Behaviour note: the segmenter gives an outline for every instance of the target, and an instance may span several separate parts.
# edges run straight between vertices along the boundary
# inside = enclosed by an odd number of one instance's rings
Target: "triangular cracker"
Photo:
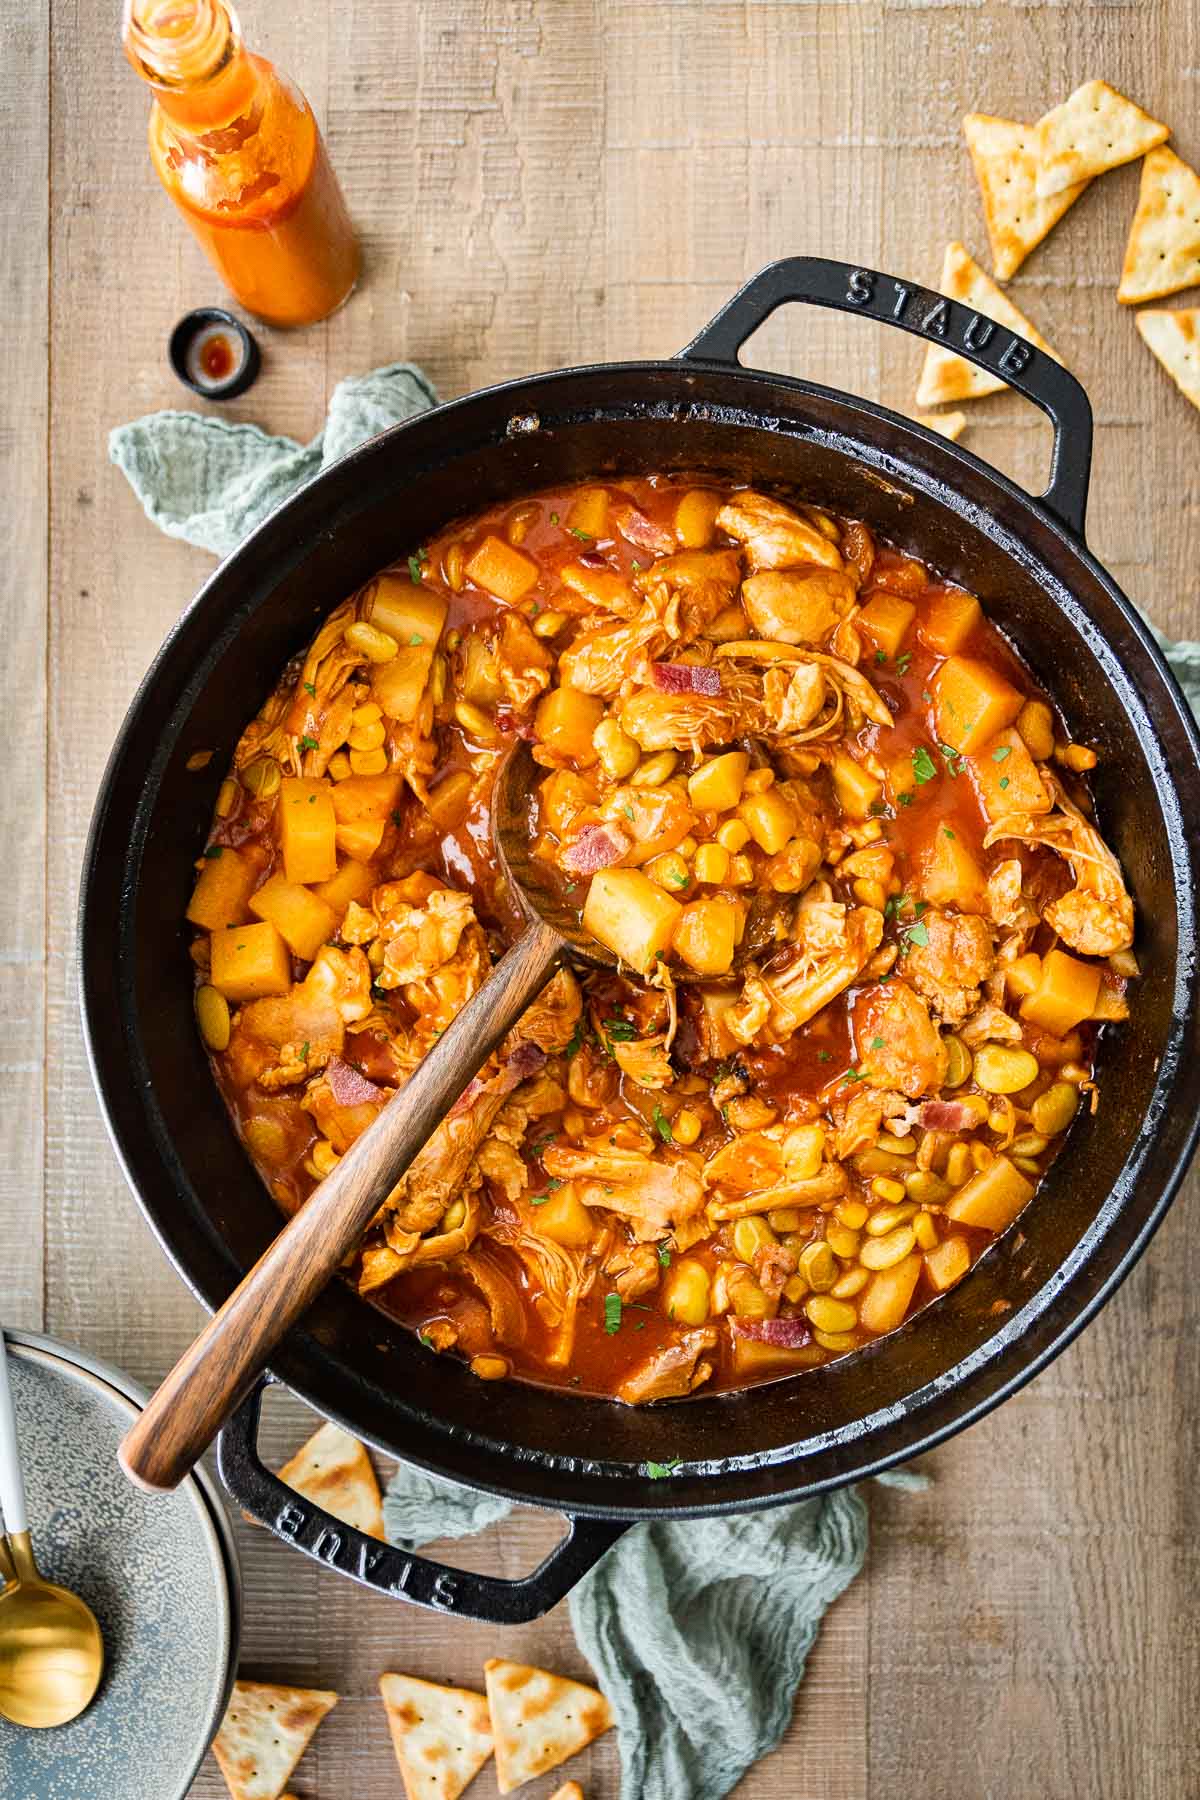
[[[968,425],[966,416],[961,410],[937,413],[919,413],[915,415],[917,422],[926,428],[935,432],[952,442],[957,440]]]
[[[337,1692],[261,1683],[237,1681],[224,1719],[211,1748],[234,1800],[278,1800],[318,1726],[339,1699]]]
[[[1142,338],[1187,399],[1200,409],[1200,307],[1173,311],[1146,309],[1135,315],[1135,322]]]
[[[385,1540],[379,1483],[363,1444],[334,1424],[326,1422],[279,1471],[280,1479],[300,1494],[318,1504],[331,1515],[377,1539]]]
[[[1167,139],[1170,130],[1103,81],[1095,80],[1083,85],[1041,119],[1036,128],[1035,156],[1038,164],[1036,194],[1045,199],[1075,184],[1140,157]]]
[[[960,242],[951,242],[946,248],[938,291],[961,302],[1025,338],[1053,358],[1062,361],[1029,320],[985,274]],[[916,407],[925,410],[946,403],[1002,391],[1007,385],[1001,377],[973,365],[941,346],[929,345],[916,395]]]
[[[493,1658],[485,1663],[485,1678],[494,1739],[499,1793],[507,1794],[568,1759],[609,1728],[614,1723],[608,1701],[599,1690],[540,1669]]]
[[[492,1754],[493,1742],[487,1701],[481,1693],[435,1684],[402,1674],[386,1673],[378,1680],[395,1752],[409,1800],[457,1800]]]
[[[577,1782],[571,1781],[565,1784],[550,1796],[550,1800],[584,1800],[583,1790]]]
[[[1168,148],[1159,146],[1144,157],[1137,209],[1129,233],[1117,299],[1126,304],[1159,298],[1200,282],[1200,176]]]
[[[1034,149],[1038,127],[982,114],[967,114],[963,120],[963,131],[979,185],[995,275],[1000,281],[1010,278],[1089,184],[1082,180],[1049,197],[1039,197],[1036,191],[1038,165]]]

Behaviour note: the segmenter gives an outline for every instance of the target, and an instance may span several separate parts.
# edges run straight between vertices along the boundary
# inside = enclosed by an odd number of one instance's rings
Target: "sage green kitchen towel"
[[[574,1591],[569,1602],[577,1638],[613,1707],[619,1732],[623,1800],[722,1800],[749,1766],[778,1743],[791,1716],[795,1693],[824,1611],[858,1573],[867,1549],[867,1510],[860,1489],[847,1489],[794,1505],[731,1518],[649,1522],[631,1528]],[[110,435],[110,458],[124,472],[152,522],[169,534],[223,555],[293,491],[356,445],[436,404],[435,391],[417,367],[398,362],[337,385],[323,432],[307,446],[205,414],[164,411],[116,428]],[[477,1533],[507,1514],[508,1503],[401,1466],[384,1497],[385,1522],[392,1541],[409,1546]],[[1173,644],[1155,633],[1194,710],[1200,713],[1200,643]],[[878,1480],[910,1489],[927,1485],[922,1476],[897,1471]]]

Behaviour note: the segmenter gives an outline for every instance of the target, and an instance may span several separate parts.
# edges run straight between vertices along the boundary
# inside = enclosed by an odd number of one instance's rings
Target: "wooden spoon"
[[[592,965],[615,966],[613,954],[588,936],[550,884],[530,849],[538,770],[527,744],[520,742],[500,766],[494,791],[492,831],[497,860],[528,918],[527,928],[405,1083],[283,1229],[170,1372],[123,1439],[118,1455],[128,1478],[149,1491],[170,1491],[187,1475],[265,1366],[273,1350],[355,1247],[382,1202],[481,1067],[567,958]]]

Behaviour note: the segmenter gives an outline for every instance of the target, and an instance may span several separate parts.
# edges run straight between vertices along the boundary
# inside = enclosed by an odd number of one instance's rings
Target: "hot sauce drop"
[[[351,292],[359,272],[359,252],[353,228],[312,111],[303,96],[269,61],[244,50],[236,15],[224,0],[127,0],[123,41],[133,67],[155,90],[149,130],[150,155],[161,181],[228,288],[247,309],[273,325],[298,326],[313,323],[336,309]]]

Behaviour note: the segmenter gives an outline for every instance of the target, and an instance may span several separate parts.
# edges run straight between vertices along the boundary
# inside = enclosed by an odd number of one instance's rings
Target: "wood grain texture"
[[[357,0],[268,8],[245,0],[246,29],[311,95],[364,236],[368,269],[354,300],[328,324],[294,337],[264,330],[264,375],[226,414],[308,438],[337,379],[393,357],[418,359],[445,393],[567,362],[669,353],[687,341],[744,276],[775,254],[828,253],[934,282],[946,239],[960,236],[988,267],[978,200],[958,124],[969,108],[1032,120],[1084,79],[1101,74],[1172,125],[1179,154],[1200,158],[1200,11],[1195,0],[736,0]],[[54,0],[48,95],[43,14],[1,24],[0,109],[13,150],[0,207],[0,284],[14,357],[0,447],[8,528],[3,592],[10,747],[3,808],[6,882],[0,893],[0,989],[21,1069],[4,1071],[0,1309],[48,1326],[154,1382],[193,1335],[201,1315],[154,1246],[124,1188],[96,1112],[78,1030],[72,961],[76,883],[91,801],[120,715],[157,643],[211,564],[206,556],[156,536],[105,459],[104,432],[121,418],[186,401],[165,367],[166,332],[185,308],[220,298],[206,264],[158,190],[143,149],[146,98],[119,55],[111,6]],[[738,1800],[883,1800],[912,1791],[934,1800],[1193,1799],[1200,1686],[1196,1560],[1200,1350],[1188,1310],[1200,1273],[1184,1200],[1123,1292],[1057,1365],[997,1414],[927,1459],[936,1484],[926,1496],[876,1493],[869,1569],[826,1621],[786,1744],[743,1782]],[[1010,291],[1089,388],[1099,424],[1090,541],[1124,587],[1166,630],[1200,635],[1193,562],[1200,500],[1196,418],[1148,355],[1114,293],[1138,182],[1135,167],[1097,181],[1016,276]],[[338,1687],[347,1697],[322,1727],[294,1782],[300,1796],[393,1800],[399,1786],[374,1683],[384,1667],[477,1684],[486,1655],[503,1653],[585,1675],[563,1607],[539,1624],[497,1633],[375,1600],[249,1528],[239,1528],[249,1600],[243,1664],[249,1674]],[[758,335],[747,357],[911,410],[921,347],[865,322],[788,308]],[[1045,480],[1049,433],[1034,410],[1007,394],[972,405],[967,445],[1033,487]],[[555,1535],[554,1521],[523,1512],[459,1555],[510,1572],[530,1568]],[[578,1765],[588,1800],[616,1800],[616,1746],[603,1739]],[[281,1398],[268,1409],[267,1440],[279,1462],[309,1428],[301,1408]],[[48,805],[44,971],[39,824]],[[50,371],[49,570],[46,565],[46,369]],[[195,1800],[224,1794],[211,1762],[196,1781]],[[42,986],[46,996],[45,1108],[40,1077]]]

